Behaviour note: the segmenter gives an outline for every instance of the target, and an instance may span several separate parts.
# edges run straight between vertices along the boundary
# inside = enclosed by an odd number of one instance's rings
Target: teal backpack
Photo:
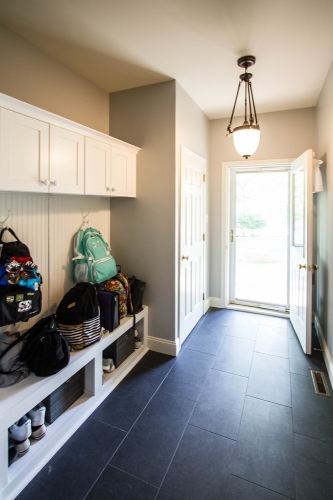
[[[103,238],[100,232],[96,229],[90,227],[86,229],[81,229],[75,234],[74,241],[74,245],[73,272],[73,277],[76,282],[83,282],[100,283],[116,275],[117,271],[115,259],[112,256],[108,245]]]

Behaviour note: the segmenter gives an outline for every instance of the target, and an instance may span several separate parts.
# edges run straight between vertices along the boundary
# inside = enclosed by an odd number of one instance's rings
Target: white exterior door
[[[179,326],[180,336],[180,342],[183,342],[204,313],[204,220],[204,178],[207,161],[184,147],[182,149],[181,174],[181,201],[180,266],[180,301],[179,306],[180,322]]]
[[[291,215],[290,260],[290,319],[297,334],[301,345],[306,354],[311,354],[311,326],[312,304],[312,276],[313,272],[312,253],[312,213],[313,209],[312,170],[312,150],[308,150],[291,163]]]

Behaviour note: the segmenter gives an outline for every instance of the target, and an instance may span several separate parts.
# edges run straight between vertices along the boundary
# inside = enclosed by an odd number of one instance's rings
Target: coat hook
[[[85,215],[84,216],[82,211],[82,215],[83,221],[82,219],[81,229],[83,228],[86,223],[87,227],[89,223],[89,220],[86,220],[86,219],[90,213],[90,209],[89,207],[87,214]]]
[[[8,214],[6,218],[2,221],[0,221],[0,227],[3,228],[5,223],[8,219],[10,215],[11,210],[8,210]]]

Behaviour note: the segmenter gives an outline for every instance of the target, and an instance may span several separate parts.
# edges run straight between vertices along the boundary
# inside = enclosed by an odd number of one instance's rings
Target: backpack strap
[[[2,240],[4,232],[6,231],[10,232],[15,239],[19,242],[20,242],[19,238],[17,237],[15,233],[12,229],[8,227],[4,227],[1,231],[0,236],[0,243],[4,243],[3,238]]]
[[[29,330],[26,332],[13,342],[0,354],[0,359],[6,355],[4,354],[8,354],[6,353],[8,352],[16,345],[27,337],[28,337],[29,333]]]

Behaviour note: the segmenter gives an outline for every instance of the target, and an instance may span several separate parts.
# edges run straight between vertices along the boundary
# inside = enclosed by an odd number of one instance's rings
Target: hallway
[[[333,496],[333,399],[315,395],[310,372],[311,367],[326,372],[321,353],[317,352],[310,358],[304,355],[289,321],[285,319],[228,310],[210,309],[187,338],[178,357],[174,358],[150,351],[41,471],[16,499],[21,500],[145,500],[282,500],[288,498],[300,500],[331,500]],[[313,346],[319,347],[316,338]]]

